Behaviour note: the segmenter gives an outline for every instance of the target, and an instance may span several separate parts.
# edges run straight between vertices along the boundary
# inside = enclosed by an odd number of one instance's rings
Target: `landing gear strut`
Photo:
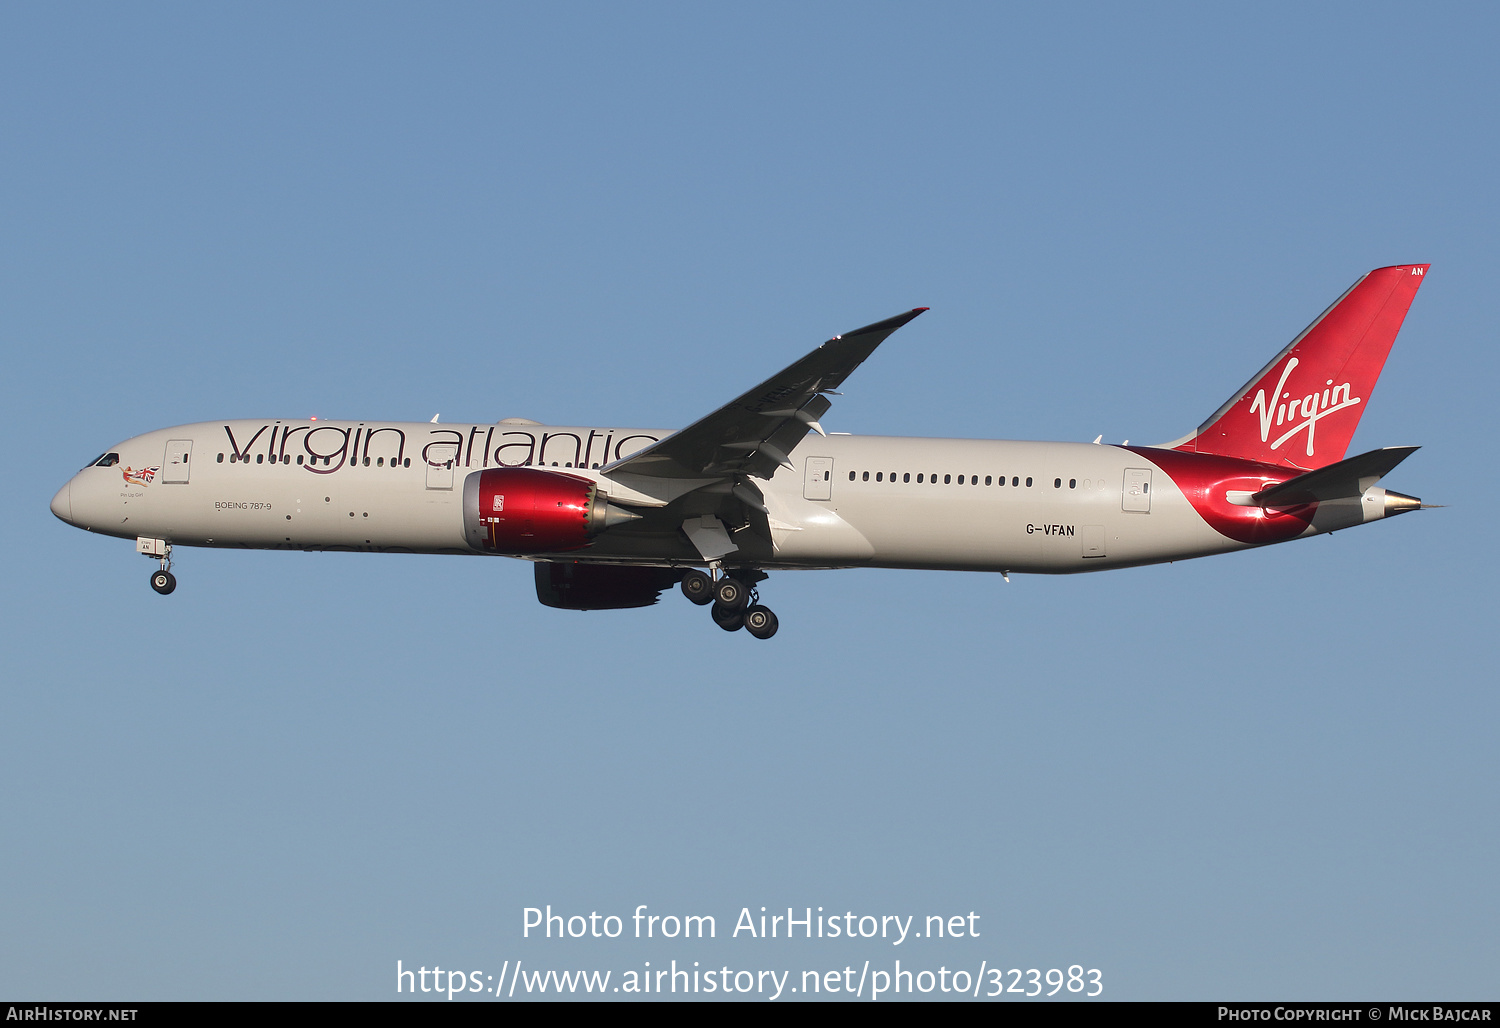
[[[712,604],[710,614],[713,622],[726,631],[733,632],[743,628],[758,639],[769,639],[778,630],[778,620],[772,611],[759,603],[756,584],[768,576],[750,568],[724,574],[717,565],[711,565],[711,574],[694,568],[685,574],[681,584],[682,593],[697,605]]]

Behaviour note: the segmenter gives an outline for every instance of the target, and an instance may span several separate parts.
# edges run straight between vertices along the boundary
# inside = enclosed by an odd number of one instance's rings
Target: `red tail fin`
[[[1186,440],[1174,446],[1177,450],[1215,454],[1305,469],[1319,468],[1342,459],[1428,265],[1406,265],[1378,269],[1366,274]]]

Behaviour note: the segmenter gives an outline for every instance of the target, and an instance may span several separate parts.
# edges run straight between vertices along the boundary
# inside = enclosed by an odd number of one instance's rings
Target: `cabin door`
[[[1150,513],[1151,469],[1126,468],[1124,474],[1122,507],[1124,511]]]
[[[832,458],[820,457],[808,457],[805,462],[804,497],[811,500],[831,500],[831,478],[834,462]]]
[[[456,443],[431,444],[426,451],[426,488],[430,490],[451,490],[453,486],[454,474],[453,470],[459,447]]]
[[[187,484],[189,480],[191,450],[193,444],[191,440],[169,440],[166,445],[163,463],[163,476],[162,480],[164,484]]]

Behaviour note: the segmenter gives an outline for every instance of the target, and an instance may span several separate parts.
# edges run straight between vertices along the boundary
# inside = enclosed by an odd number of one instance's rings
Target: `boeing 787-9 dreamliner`
[[[1395,446],[1344,458],[1350,441],[1428,265],[1379,268],[1365,275],[1197,428],[1180,439],[1154,446],[870,436],[826,432],[820,423],[844,381],[887,337],[922,313],[921,307],[834,338],[764,382],[681,430],[546,425],[516,417],[485,425],[269,419],[214,421],[154,431],[115,444],[58,490],[50,509],[63,521],[89,531],[135,540],[137,551],[160,563],[150,582],[159,594],[173,592],[172,553],[178,546],[510,556],[534,562],[536,592],[543,605],[578,610],[647,606],[674,584],[722,628],[769,639],[779,624],[756,588],[772,570],[873,567],[1056,574],[1105,570],[1210,555],[1335,531],[1420,508],[1420,501],[1376,484],[1416,448]]]

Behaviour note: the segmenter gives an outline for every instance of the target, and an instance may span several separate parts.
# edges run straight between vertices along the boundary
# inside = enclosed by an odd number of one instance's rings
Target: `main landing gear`
[[[696,605],[712,605],[710,613],[713,622],[726,631],[732,632],[743,628],[757,639],[770,639],[780,627],[776,616],[770,609],[760,604],[755,583],[767,577],[762,573],[753,571],[740,571],[733,574],[720,574],[715,567],[713,575],[697,569],[688,570],[681,582],[682,593]]]

